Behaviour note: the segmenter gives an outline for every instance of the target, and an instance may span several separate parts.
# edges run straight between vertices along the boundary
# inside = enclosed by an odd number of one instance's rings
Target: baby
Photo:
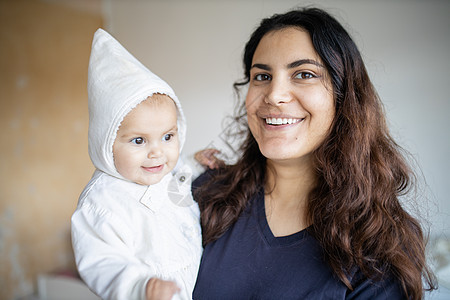
[[[191,299],[202,252],[198,207],[191,195],[191,169],[178,160],[186,135],[186,124],[179,100],[169,85],[146,68],[110,35],[102,29],[98,29],[94,36],[89,64],[88,81],[89,115],[89,155],[96,169],[92,178],[80,196],[77,208],[72,217],[72,242],[79,273],[90,289],[103,299]]]

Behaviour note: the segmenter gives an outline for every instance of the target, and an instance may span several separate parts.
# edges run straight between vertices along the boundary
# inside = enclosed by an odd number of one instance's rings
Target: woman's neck
[[[272,231],[275,236],[282,236],[292,234],[301,230],[310,225],[307,221],[307,199],[309,194],[315,183],[314,169],[309,161],[304,163],[296,164],[281,162],[274,162],[267,160],[267,177],[265,189],[265,204],[267,220]]]
[[[301,162],[296,164],[288,162],[275,162],[267,159],[266,185],[265,188],[267,194],[277,195],[282,197],[284,201],[293,201],[297,202],[301,201],[305,201],[308,195],[314,186],[316,181],[316,178],[313,165],[310,160]]]

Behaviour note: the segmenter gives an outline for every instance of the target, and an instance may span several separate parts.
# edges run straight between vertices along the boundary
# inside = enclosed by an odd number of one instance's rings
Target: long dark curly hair
[[[316,51],[321,58],[331,79],[335,105],[335,116],[329,134],[315,152],[315,169],[317,173],[317,184],[309,195],[307,215],[311,225],[309,229],[322,246],[328,263],[343,283],[352,289],[348,276],[356,265],[368,278],[379,279],[387,272],[395,274],[409,299],[422,299],[424,290],[436,288],[435,280],[426,262],[425,251],[426,241],[420,223],[403,208],[399,198],[410,192],[415,184],[415,176],[403,150],[392,138],[387,127],[382,104],[370,80],[359,51],[350,36],[337,20],[324,11],[316,8],[306,8],[275,15],[262,21],[246,45],[243,58],[245,78],[234,85],[237,90],[248,83],[253,55],[262,37],[269,32],[293,26],[305,30],[309,33]],[[244,126],[246,137],[242,145],[240,158],[237,163],[221,169],[204,185],[196,191],[195,196],[200,206],[204,241],[205,245],[219,238],[237,219],[246,206],[248,201],[265,183],[267,168],[266,159],[261,153],[246,123],[245,105],[241,105],[237,118]]]

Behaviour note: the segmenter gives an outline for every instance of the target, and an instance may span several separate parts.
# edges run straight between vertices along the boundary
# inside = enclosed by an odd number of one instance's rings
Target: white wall
[[[428,184],[426,195],[432,200],[429,212],[433,235],[450,234],[450,205],[446,188],[450,186],[450,177],[446,173],[450,168],[450,135],[450,100],[448,95],[450,62],[450,1],[442,0],[353,1],[345,0],[326,1],[322,0],[318,6],[326,9],[343,22],[359,46],[375,85],[385,104],[392,132],[399,143],[412,153],[419,162]],[[232,110],[234,101],[232,87],[234,81],[241,78],[241,56],[244,44],[261,18],[312,2],[286,0],[280,1],[249,0],[241,1],[199,0],[195,1],[169,0],[138,1],[104,0],[106,27],[124,46],[153,71],[171,84],[182,102],[188,121],[188,133],[185,152],[192,153],[214,141],[221,131],[221,120]]]

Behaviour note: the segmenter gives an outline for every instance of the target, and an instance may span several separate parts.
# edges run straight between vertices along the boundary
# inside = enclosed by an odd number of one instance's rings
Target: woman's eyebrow
[[[251,69],[254,68],[258,68],[263,70],[270,71],[271,69],[271,67],[269,65],[257,63],[255,65],[254,63],[251,67]]]
[[[292,69],[290,68],[295,68],[302,65],[306,64],[310,64],[315,65],[319,67],[324,68],[324,66],[320,63],[312,59],[301,59],[290,63],[287,66],[287,68]],[[257,68],[268,71],[271,71],[272,68],[268,65],[266,64],[256,63],[252,65],[251,68]]]
[[[324,68],[324,66],[318,62],[312,59],[302,59],[298,60],[288,64],[287,67],[288,68],[294,68],[300,66],[304,64],[312,64],[322,68]]]

